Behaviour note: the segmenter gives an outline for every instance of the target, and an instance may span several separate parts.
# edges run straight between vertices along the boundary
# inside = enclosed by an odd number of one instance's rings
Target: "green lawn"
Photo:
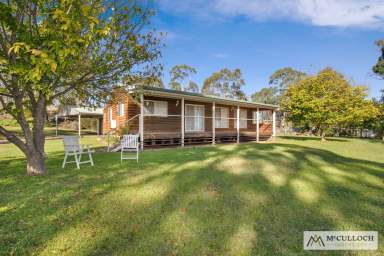
[[[59,128],[58,131],[58,136],[69,135],[76,135],[78,134],[78,130],[74,130],[68,129]],[[50,127],[46,126],[44,129],[45,136],[48,138],[51,137],[55,137],[56,135],[56,128],[51,126]],[[23,134],[21,128],[17,126],[4,126],[4,128],[12,132],[21,137],[23,136]],[[97,131],[90,130],[86,129],[82,129],[81,134],[84,135],[96,135]],[[0,135],[0,140],[6,140],[5,136]]]
[[[71,166],[63,170],[60,166],[63,157],[61,141],[47,141],[48,162],[48,175],[44,177],[29,177],[25,175],[24,166],[25,162],[19,152],[11,145],[0,145],[0,254],[71,255],[303,255],[319,255],[319,252],[303,252],[303,230],[378,230],[380,235],[379,251],[367,252],[328,252],[320,255],[384,255],[384,143],[377,141],[350,139],[333,139],[323,143],[313,138],[278,138],[274,143],[262,143],[232,144],[180,149],[166,149],[142,152],[139,165],[132,161],[120,164],[119,153],[95,153],[95,167],[82,167],[80,171]]]

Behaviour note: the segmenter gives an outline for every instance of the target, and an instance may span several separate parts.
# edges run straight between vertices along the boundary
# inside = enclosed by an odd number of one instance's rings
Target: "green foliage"
[[[3,115],[4,116],[0,116],[1,117],[0,120],[0,124],[1,126],[5,126],[18,127],[19,126],[16,120],[11,117]]]
[[[282,109],[288,113],[288,119],[301,126],[305,125],[309,125],[319,131],[323,135],[326,130],[336,125],[341,126],[348,126],[360,127],[367,119],[377,116],[378,112],[374,106],[372,101],[365,100],[366,95],[366,88],[361,86],[353,87],[347,82],[343,76],[330,68],[326,68],[316,75],[304,78],[297,83],[290,85],[282,101]]]
[[[191,80],[185,90],[186,91],[197,93],[199,92],[199,86],[194,82],[192,81]]]
[[[129,134],[130,130],[131,130],[129,126],[130,125],[125,125],[118,130],[118,134],[122,136],[123,135]]]
[[[170,72],[171,79],[170,80],[169,85],[171,89],[176,90],[183,91],[198,92],[199,90],[198,85],[194,82],[191,80],[191,76],[197,73],[196,69],[187,65],[183,64],[179,65],[177,65],[172,68]]]
[[[295,83],[296,83],[306,76],[306,74],[300,71],[294,69],[290,67],[284,67],[286,68],[279,69],[272,74],[269,79],[269,84],[272,86],[276,86],[280,96],[284,93],[290,84]]]
[[[213,73],[212,75],[205,80],[203,86],[202,91],[204,94],[213,95],[229,98],[239,99],[242,100],[246,100],[246,96],[242,89],[245,84],[245,82],[242,76],[241,70],[238,68],[232,71],[226,68],[225,68],[217,72]]]
[[[366,86],[357,86],[350,89],[344,97],[346,98],[345,103],[346,110],[344,115],[340,119],[338,125],[345,127],[362,128],[364,125],[364,123],[371,119],[376,119],[379,114],[379,110],[372,100],[366,100],[368,95]]]
[[[379,137],[381,137],[384,141],[384,89],[382,90],[381,91],[381,96],[377,99],[373,99],[373,102],[378,111],[378,115],[375,117],[373,117],[368,120],[364,122],[364,128],[371,129],[375,131]]]
[[[376,42],[377,46],[380,47],[381,51],[381,55],[378,59],[377,63],[373,66],[373,72],[379,76],[380,77],[384,79],[384,40],[380,40]]]
[[[164,88],[164,84],[160,76],[153,75],[147,76],[145,76],[129,75],[124,78],[124,84],[128,86],[143,86],[141,85],[152,87],[160,88]]]
[[[279,104],[279,99],[278,94],[277,96],[278,91],[276,87],[264,87],[266,88],[262,88],[261,90],[254,93],[251,96],[252,101],[255,102],[270,104]]]
[[[162,67],[155,62],[160,55],[161,43],[158,34],[153,32],[148,26],[153,11],[140,1],[104,0],[85,1],[79,0],[55,0],[21,1],[0,1],[0,96],[1,112],[5,112],[13,116],[22,128],[24,141],[0,125],[0,133],[16,145],[27,155],[29,161],[39,155],[39,167],[29,168],[34,171],[42,168],[41,159],[44,159],[44,141],[43,130],[46,117],[46,106],[56,100],[66,96],[79,100],[88,105],[96,105],[109,97],[113,84],[122,82],[124,77],[129,76],[149,77],[158,75]],[[32,114],[33,128],[26,122],[27,111]]]
[[[0,3],[3,16],[8,18],[1,21],[5,29],[1,36],[1,43],[3,47],[0,53],[1,62],[0,66],[3,82],[1,88],[9,94],[12,94],[12,88],[43,95],[49,103],[56,97],[68,92],[75,92],[77,97],[90,101],[103,98],[110,85],[121,80],[124,75],[132,74],[135,66],[144,64],[155,60],[160,54],[158,50],[159,40],[152,32],[143,32],[143,28],[149,21],[152,11],[143,8],[134,1],[92,1],[65,0],[61,1],[41,1],[24,4],[19,1],[12,1],[8,4]],[[8,85],[16,79],[17,84]],[[19,16],[25,12],[23,19]]]

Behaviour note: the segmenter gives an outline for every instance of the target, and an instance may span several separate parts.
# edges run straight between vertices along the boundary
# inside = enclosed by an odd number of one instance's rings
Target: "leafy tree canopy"
[[[153,65],[160,54],[160,43],[158,35],[146,27],[154,11],[134,1],[104,0],[85,1],[79,0],[54,0],[22,1],[11,0],[0,2],[0,97],[1,111],[11,115],[18,121],[23,133],[23,139],[0,125],[0,133],[17,146],[27,156],[27,170],[29,174],[41,174],[45,172],[44,135],[43,131],[47,105],[69,93],[76,98],[94,104],[107,97],[110,93],[113,84],[122,82],[123,77],[134,74],[144,76],[156,74],[159,70],[159,65]],[[29,111],[32,115],[32,126],[27,122],[25,114]]]
[[[124,77],[124,81],[123,86],[129,86],[127,87],[133,86],[131,87],[144,86],[155,87],[159,88],[163,88],[165,87],[163,82],[160,76],[153,75],[149,76],[131,75]]]
[[[289,85],[281,104],[283,108],[288,114],[288,119],[299,125],[303,125],[307,124],[319,131],[323,141],[325,138],[325,132],[330,128],[339,124],[345,125],[346,124],[361,125],[365,120],[378,114],[377,108],[375,108],[372,102],[365,99],[367,95],[366,93],[367,89],[361,86],[354,87],[350,85],[348,81],[339,73],[330,68],[326,68],[316,75],[307,77],[294,84]]]
[[[225,68],[217,72],[213,73],[212,75],[205,80],[203,85],[202,92],[209,95],[214,95],[224,97],[237,99],[246,100],[246,96],[242,89],[245,84],[242,74],[240,69],[236,69],[232,71],[226,68]]]
[[[378,116],[365,121],[364,126],[364,128],[371,129],[378,133],[376,134],[379,136],[384,140],[384,89],[381,90],[381,95],[380,97],[376,99],[374,98],[373,100],[374,104],[378,110],[379,112]]]
[[[256,102],[270,104],[279,104],[279,98],[277,95],[277,88],[275,87],[265,87],[251,95],[251,98],[253,102]]]
[[[199,88],[197,84],[191,80],[191,76],[197,73],[196,69],[187,65],[183,64],[179,65],[177,65],[172,68],[170,72],[171,79],[169,85],[171,89],[182,91],[198,92]]]
[[[373,68],[373,72],[379,76],[380,77],[384,79],[384,40],[380,40],[376,42],[377,46],[379,46],[381,49],[381,55],[378,59],[377,63],[375,64]]]
[[[284,92],[290,84],[298,82],[301,79],[306,75],[305,73],[294,69],[290,67],[284,67],[286,68],[279,69],[272,74],[269,79],[269,84],[272,86],[276,86],[278,91],[279,91],[280,95],[284,93]]]

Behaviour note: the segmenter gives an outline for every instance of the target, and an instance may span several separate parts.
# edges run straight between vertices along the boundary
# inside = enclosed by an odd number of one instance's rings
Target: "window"
[[[144,115],[147,116],[168,116],[168,102],[164,101],[145,100],[144,103]]]
[[[240,128],[247,128],[247,110],[245,109],[240,109],[240,121],[239,119],[240,124]],[[236,118],[234,120],[235,124],[235,128],[237,128],[237,115],[236,113]]]
[[[257,116],[257,111],[254,111],[253,114],[253,118],[252,123],[255,124],[256,124]],[[259,115],[260,117],[260,113],[259,111]],[[259,120],[260,122],[260,119]]]
[[[191,132],[204,131],[204,106],[202,105],[196,105],[186,104],[185,107],[185,130]]]
[[[215,128],[228,128],[229,126],[228,118],[229,118],[228,112],[228,108],[220,107],[219,107],[215,109]]]
[[[259,123],[270,122],[271,122],[272,118],[272,112],[270,111],[259,111]],[[254,113],[253,111],[253,121],[254,125],[256,122],[257,114],[256,110]]]
[[[124,103],[120,103],[118,106],[117,111],[117,116],[123,116],[124,114]]]
[[[260,111],[259,115],[260,121],[260,123],[269,122],[273,121],[272,120],[272,112],[270,111]]]

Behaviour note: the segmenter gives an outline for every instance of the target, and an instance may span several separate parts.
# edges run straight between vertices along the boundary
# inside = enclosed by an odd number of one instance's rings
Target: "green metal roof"
[[[199,93],[188,92],[169,89],[155,87],[145,86],[140,86],[142,87],[135,89],[138,91],[142,90],[147,91],[160,92],[183,96],[199,97],[213,101],[216,99],[216,100],[232,102],[232,103],[249,104],[253,105],[266,107],[276,109],[280,107],[277,105],[262,103],[249,101],[232,99],[228,98],[211,95],[207,95]]]

